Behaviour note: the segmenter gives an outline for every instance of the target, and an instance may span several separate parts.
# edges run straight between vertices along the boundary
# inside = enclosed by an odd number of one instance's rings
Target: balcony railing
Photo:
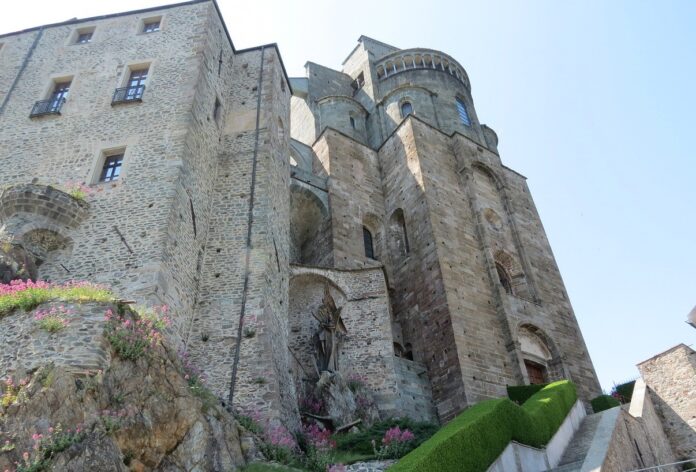
[[[408,49],[398,51],[382,58],[376,65],[377,73],[379,80],[383,80],[396,74],[410,70],[435,70],[444,72],[453,76],[461,82],[468,88],[468,79],[464,70],[455,60],[443,53],[431,50],[423,49]]]
[[[120,88],[116,89],[112,98],[112,105],[121,103],[134,102],[138,102],[142,101],[142,97],[145,89],[145,85],[139,85],[137,86],[132,86]]]
[[[31,110],[30,117],[42,116],[43,115],[56,114],[60,115],[61,108],[65,102],[65,98],[61,98],[57,99],[52,99],[37,101]]]

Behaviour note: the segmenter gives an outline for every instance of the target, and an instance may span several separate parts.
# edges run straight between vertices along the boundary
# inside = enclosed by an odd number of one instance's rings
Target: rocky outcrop
[[[98,471],[230,471],[245,463],[236,421],[205,388],[198,384],[192,385],[177,354],[165,345],[153,344],[136,360],[126,360],[113,350],[103,370],[84,370],[61,363],[52,363],[49,355],[45,365],[28,371],[18,367],[3,379],[0,412],[0,470]],[[33,315],[21,312],[8,315],[28,317]],[[135,321],[137,317],[126,309],[126,315]],[[60,349],[71,350],[70,343],[64,343]],[[42,468],[28,469],[43,462]],[[56,332],[50,336],[59,337],[64,333]],[[104,312],[111,306],[104,303]]]
[[[37,272],[34,257],[30,254],[21,246],[4,241],[0,238],[0,283],[8,283],[13,280],[19,279],[24,280],[30,279],[35,280]]]

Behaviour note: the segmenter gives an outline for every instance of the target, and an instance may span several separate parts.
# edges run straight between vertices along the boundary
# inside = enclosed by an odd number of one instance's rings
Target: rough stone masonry
[[[169,305],[175,318],[170,336],[206,372],[214,392],[242,410],[258,410],[291,426],[299,423],[298,396],[312,376],[309,338],[317,323],[313,316],[326,285],[343,311],[347,332],[339,359],[342,373],[364,377],[383,415],[406,414],[419,419],[446,421],[476,401],[505,395],[505,385],[571,378],[585,402],[601,390],[525,177],[501,163],[495,131],[479,121],[465,68],[446,53],[423,48],[402,49],[362,36],[339,72],[308,61],[305,77],[288,79],[276,44],[236,50],[214,0],[196,0],[179,4],[36,27],[0,37],[0,240],[31,252],[38,260],[38,278],[60,281],[82,279],[110,285],[118,295],[145,303]],[[74,201],[67,190],[78,183],[89,187],[84,202]]]

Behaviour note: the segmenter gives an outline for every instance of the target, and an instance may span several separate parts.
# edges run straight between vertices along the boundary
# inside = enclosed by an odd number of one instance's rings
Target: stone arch
[[[494,252],[494,260],[498,277],[505,290],[512,295],[518,296],[524,298],[528,298],[528,290],[526,277],[521,265],[517,259],[510,254],[500,248]]]
[[[300,273],[291,276],[289,284],[288,329],[288,347],[292,353],[293,375],[298,391],[303,391],[305,381],[319,376],[315,366],[312,338],[318,326],[318,322],[313,315],[319,308],[322,303],[325,285],[329,285],[331,294],[335,301],[337,306],[347,310],[347,299],[346,292],[333,280],[323,275],[314,273]]]
[[[321,199],[311,190],[294,182],[290,185],[290,261],[297,264],[312,265],[329,265],[331,257],[331,225],[329,212],[327,207]]]
[[[289,148],[290,152],[291,163],[301,169],[306,171],[312,174],[313,168],[313,153],[310,149],[302,149],[302,145],[295,140],[290,138],[290,144]],[[293,160],[296,162],[293,164]]]
[[[389,219],[389,252],[394,263],[410,253],[410,246],[405,218],[403,210],[404,209],[398,208],[393,211]]]
[[[517,343],[521,356],[521,360],[524,365],[525,372],[524,373],[530,384],[533,383],[549,382],[565,378],[566,374],[560,353],[552,339],[540,328],[530,323],[521,323],[517,329]]]

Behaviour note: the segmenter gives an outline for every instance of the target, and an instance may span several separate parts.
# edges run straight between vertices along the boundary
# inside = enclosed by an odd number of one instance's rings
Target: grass
[[[11,285],[0,284],[0,317],[7,315],[13,311],[19,309],[26,311],[31,311],[39,305],[46,302],[56,300],[68,302],[84,302],[91,301],[106,302],[113,301],[113,296],[109,290],[102,286],[92,284],[85,282],[69,282],[65,284],[54,284],[45,282],[15,281]]]

